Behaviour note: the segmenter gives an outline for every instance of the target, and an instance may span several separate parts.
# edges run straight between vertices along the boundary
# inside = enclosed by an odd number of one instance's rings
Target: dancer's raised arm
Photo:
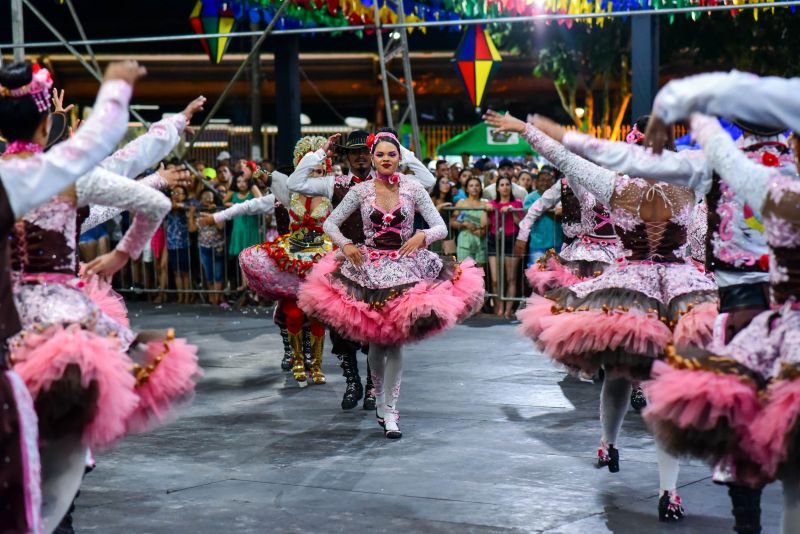
[[[696,113],[691,116],[691,123],[692,135],[702,147],[709,165],[728,185],[734,189],[755,212],[760,213],[768,188],[769,178],[779,172],[774,168],[770,168],[750,160],[737,146],[730,136],[722,127],[716,118]]]
[[[111,63],[106,72],[105,80],[98,94],[93,112],[73,137],[55,146],[50,151],[25,158],[0,159],[0,177],[14,215],[19,217],[50,198],[74,182],[94,167],[115,147],[126,131],[128,119],[128,107],[133,85],[138,78],[144,75],[145,71],[137,62],[125,62]]]
[[[287,181],[287,186],[289,190],[307,196],[319,196],[332,199],[333,195],[336,177],[332,175],[328,175],[321,177],[313,176],[313,172],[321,166],[325,164],[327,158],[332,157],[332,145],[338,137],[338,134],[329,138],[324,147],[318,150],[305,154],[297,164],[294,171],[289,177]]]
[[[526,141],[544,157],[565,174],[573,185],[585,189],[597,198],[604,206],[610,204],[618,174],[594,164],[576,155],[570,151],[530,123],[526,123],[508,114],[502,115],[493,111],[488,111],[484,118],[487,124],[500,130],[516,132],[522,134]]]

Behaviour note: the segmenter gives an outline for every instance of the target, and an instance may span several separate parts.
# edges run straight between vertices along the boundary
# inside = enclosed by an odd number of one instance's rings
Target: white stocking
[[[42,485],[42,516],[44,532],[48,533],[53,531],[67,512],[74,499],[82,481],[86,465],[87,447],[82,444],[80,435],[72,435],[42,445],[40,449]]]
[[[373,344],[369,345],[368,362],[370,375],[374,388],[374,393],[376,398],[377,416],[382,419],[384,415],[385,394],[384,387],[384,376],[386,365],[386,347],[381,345]]]
[[[632,385],[630,381],[624,378],[611,378],[606,374],[602,387],[600,405],[600,415],[602,427],[602,435],[601,439],[604,446],[612,445],[616,444],[619,433],[630,403],[630,397],[632,389]]]
[[[386,366],[384,376],[385,384],[388,389],[387,410],[396,410],[399,399],[403,368],[403,353],[401,345],[386,347]]]
[[[679,460],[665,451],[656,438],[657,461],[659,469],[660,489],[659,494],[661,495],[665,491],[672,493],[676,491],[678,475],[679,475]]]

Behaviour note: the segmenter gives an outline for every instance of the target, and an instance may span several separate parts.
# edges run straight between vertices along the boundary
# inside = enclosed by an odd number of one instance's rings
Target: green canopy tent
[[[496,129],[488,127],[485,123],[480,123],[475,126],[463,132],[437,147],[436,152],[438,156],[458,156],[466,152],[476,157],[485,156],[494,156],[519,157],[527,155],[538,155],[533,149],[518,133],[500,133]]]

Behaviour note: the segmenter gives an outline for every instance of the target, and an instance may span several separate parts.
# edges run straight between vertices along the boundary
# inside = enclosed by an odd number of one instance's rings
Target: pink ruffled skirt
[[[483,272],[470,259],[459,264],[453,260],[443,260],[433,252],[422,250],[405,257],[399,257],[395,251],[377,251],[365,249],[365,264],[357,268],[337,253],[330,253],[317,264],[300,287],[297,301],[303,311],[349,339],[383,345],[394,345],[421,340],[454,326],[458,321],[469,316],[482,305],[484,294]]]
[[[600,275],[614,262],[617,256],[618,248],[616,240],[594,240],[578,238],[563,247],[560,253],[556,254],[554,250],[548,251],[548,254],[526,270],[526,277],[536,293],[543,296],[549,291],[570,286]]]
[[[190,397],[201,372],[197,363],[196,348],[171,335],[142,340],[127,327],[127,312],[122,301],[105,282],[92,278],[86,284],[76,278],[56,283],[19,285],[15,289],[15,299],[23,328],[19,334],[9,340],[9,348],[15,371],[21,376],[36,401],[42,439],[56,439],[69,432],[81,432],[85,444],[93,449],[108,449],[129,432],[141,430],[164,419],[172,405]]]
[[[646,384],[649,405],[644,415],[648,422],[673,452],[704,458],[711,462],[725,461],[733,466],[737,479],[750,485],[759,485],[778,477],[783,466],[797,467],[800,444],[800,429],[797,424],[800,413],[800,312],[788,308],[778,311],[766,311],[759,315],[727,345],[715,344],[697,357],[674,355],[654,369],[653,379]]]
[[[547,298],[534,294],[528,300],[526,307],[518,312],[522,333],[532,338],[543,352],[557,362],[570,368],[592,374],[602,367],[609,373],[639,379],[648,378],[653,361],[661,357],[669,344],[680,346],[703,346],[711,340],[717,309],[716,285],[691,266],[683,263],[655,264],[627,263],[614,266],[598,277],[550,292]]]

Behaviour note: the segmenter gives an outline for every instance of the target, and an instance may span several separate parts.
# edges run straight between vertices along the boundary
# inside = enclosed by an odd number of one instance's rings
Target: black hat
[[[498,168],[510,167],[514,167],[514,163],[509,159],[504,159],[500,161]]]
[[[354,148],[363,148],[367,147],[367,139],[369,135],[369,132],[362,130],[353,130],[348,134],[343,146],[345,149]]]
[[[775,127],[757,124],[741,120],[737,120],[732,123],[741,129],[750,134],[762,137],[772,137],[780,134],[786,131],[786,128]]]

